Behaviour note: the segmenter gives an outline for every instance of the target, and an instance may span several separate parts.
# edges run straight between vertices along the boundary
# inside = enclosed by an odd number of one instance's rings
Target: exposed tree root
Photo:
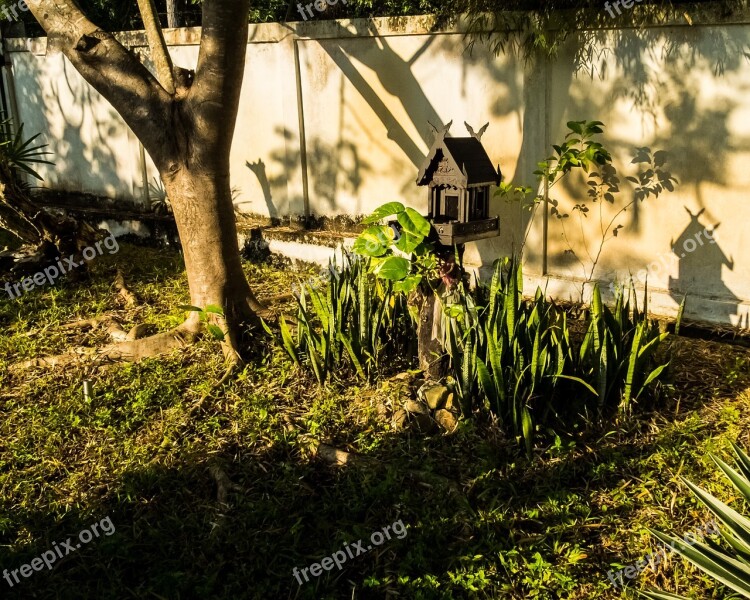
[[[258,317],[267,320],[275,320],[279,317],[263,303],[259,301],[251,291],[247,297],[247,304],[251,312]]]
[[[95,318],[82,320],[67,324],[60,328],[64,331],[97,329],[103,325],[113,341],[118,342],[127,340],[129,334],[125,332],[120,323],[112,315],[103,315]]]
[[[110,334],[114,336],[122,334],[125,341],[119,343],[111,344],[100,349],[90,348],[76,348],[66,353],[60,355],[37,358],[10,366],[11,371],[20,371],[30,368],[53,367],[62,367],[90,360],[100,363],[123,362],[136,362],[146,358],[164,354],[176,349],[181,349],[196,342],[199,336],[199,330],[193,323],[187,321],[175,329],[148,337],[139,339],[129,339],[129,334],[125,334],[121,327],[116,323],[111,325]],[[70,325],[80,326],[81,322]]]
[[[97,362],[137,362],[143,359],[167,353],[173,350],[184,348],[195,343],[200,335],[197,327],[189,321],[186,322],[174,329],[145,338],[127,341],[107,346],[97,352],[96,356]]]
[[[239,491],[242,489],[239,485],[232,483],[228,476],[218,465],[215,464],[208,467],[209,473],[214,480],[217,486],[217,501],[223,508],[228,506],[227,500],[229,491]]]
[[[188,411],[188,415],[191,415],[202,408],[208,398],[212,396],[215,392],[226,384],[232,378],[242,365],[242,362],[237,355],[237,359],[231,362],[221,379],[213,385],[211,389],[202,396],[199,400],[194,403]]]
[[[306,444],[306,449],[312,457],[319,458],[326,462],[340,466],[349,465],[370,465],[380,462],[375,459],[361,455],[344,451],[319,441],[311,440]]]
[[[289,292],[285,293],[276,295],[263,298],[262,302],[267,305],[271,305],[293,301],[296,297],[294,293]]]
[[[54,367],[66,367],[83,361],[92,357],[95,353],[95,349],[87,348],[76,348],[65,354],[47,357],[37,358],[12,365],[8,368],[12,372],[17,372],[31,368]]]
[[[115,286],[119,294],[124,300],[127,308],[131,308],[137,306],[139,302],[137,296],[127,288],[122,271],[118,269],[115,281]]]
[[[31,368],[54,367],[63,367],[87,361],[97,364],[120,362],[137,362],[146,358],[168,353],[173,350],[183,348],[196,342],[200,333],[200,324],[194,315],[175,329],[148,337],[147,332],[150,327],[145,324],[138,324],[126,332],[114,316],[106,314],[98,317],[76,321],[62,326],[61,331],[79,331],[94,330],[104,326],[113,343],[100,349],[80,347],[74,348],[63,354],[33,359],[12,365],[9,370],[16,372]],[[118,269],[114,284],[119,294],[130,309],[138,305],[137,297],[126,286],[122,272]]]
[[[222,531],[226,523],[226,512],[230,507],[227,501],[228,497],[230,491],[241,491],[242,489],[239,485],[232,483],[226,473],[218,465],[214,464],[209,466],[208,470],[217,487],[217,501],[219,505],[219,510],[216,521],[213,525],[210,535],[213,539]]]

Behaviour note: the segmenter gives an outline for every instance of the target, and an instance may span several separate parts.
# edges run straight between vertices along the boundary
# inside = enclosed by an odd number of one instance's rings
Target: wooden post
[[[446,361],[444,355],[444,350],[440,341],[432,338],[435,312],[435,304],[439,301],[431,289],[421,286],[413,294],[410,301],[418,310],[418,349],[419,367],[423,372],[426,379],[439,380],[446,374]]]

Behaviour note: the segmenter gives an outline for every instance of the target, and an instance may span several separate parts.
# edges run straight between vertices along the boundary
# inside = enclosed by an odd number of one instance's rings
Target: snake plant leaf
[[[284,317],[280,315],[279,323],[283,346],[296,365],[299,367],[300,363],[292,337]]]
[[[638,593],[642,596],[649,599],[654,600],[690,600],[682,596],[677,595],[665,592],[647,591],[639,591]]]

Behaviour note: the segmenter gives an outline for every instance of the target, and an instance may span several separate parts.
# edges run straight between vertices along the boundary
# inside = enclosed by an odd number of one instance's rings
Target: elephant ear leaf
[[[393,281],[399,281],[406,278],[410,271],[411,264],[407,259],[400,257],[392,256],[387,258],[379,264],[374,273],[380,278]]]
[[[379,207],[370,215],[361,221],[364,224],[371,224],[376,223],[390,216],[397,215],[403,212],[405,208],[403,204],[399,202],[390,202]]]
[[[423,238],[427,237],[429,235],[431,227],[430,222],[415,210],[411,208],[406,208],[404,211],[398,214],[397,219],[399,223],[405,232]]]
[[[355,241],[353,248],[354,252],[360,255],[371,257],[381,257],[387,252],[388,248],[392,241],[386,232],[386,228],[382,226],[373,225],[360,234]]]

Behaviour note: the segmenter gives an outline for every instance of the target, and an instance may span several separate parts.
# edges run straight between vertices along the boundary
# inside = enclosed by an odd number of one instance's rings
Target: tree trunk
[[[254,320],[254,310],[259,307],[247,283],[241,264],[237,230],[228,173],[218,173],[212,170],[201,172],[183,170],[179,175],[171,177],[167,173],[162,174],[168,196],[171,202],[182,245],[192,305],[203,308],[210,304],[220,306],[225,311],[226,331],[234,348],[239,346],[238,334],[243,325]]]

